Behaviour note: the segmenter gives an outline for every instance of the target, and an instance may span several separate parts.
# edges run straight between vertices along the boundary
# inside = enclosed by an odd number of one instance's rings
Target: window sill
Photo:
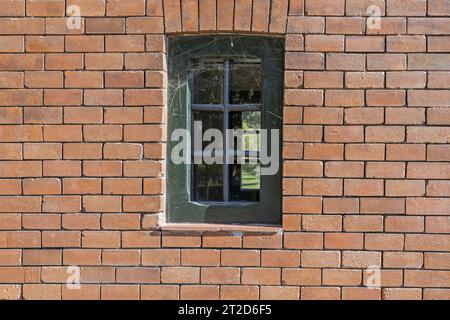
[[[161,231],[169,231],[192,232],[220,232],[253,233],[273,234],[278,233],[282,231],[282,226],[258,225],[234,225],[222,224],[192,223],[194,224],[186,223],[168,223],[160,226]]]

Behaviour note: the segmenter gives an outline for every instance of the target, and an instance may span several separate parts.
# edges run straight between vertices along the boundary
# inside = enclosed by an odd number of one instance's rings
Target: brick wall
[[[115,299],[281,298],[286,299],[450,299],[450,0],[126,0],[0,0],[0,299]],[[161,231],[159,226],[164,215],[164,155],[167,72],[165,34],[215,32],[286,34],[284,131],[283,232],[262,234],[207,231]],[[68,29],[65,11],[72,5],[80,6],[81,29]],[[69,265],[81,267],[81,289],[69,290],[66,285]],[[367,8],[375,3],[381,11],[381,26],[376,29],[367,28]],[[369,266],[381,266],[381,289],[368,289],[365,285],[371,274]]]

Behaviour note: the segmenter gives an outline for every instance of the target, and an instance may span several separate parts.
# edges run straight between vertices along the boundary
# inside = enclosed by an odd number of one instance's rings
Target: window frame
[[[166,170],[167,181],[166,218],[168,223],[194,223],[251,224],[281,225],[281,178],[282,174],[281,155],[284,58],[284,39],[280,37],[228,35],[197,35],[195,36],[168,36],[168,43],[168,115],[167,122],[168,132]],[[192,201],[192,178],[193,165],[184,164],[176,165],[170,159],[172,147],[179,141],[171,141],[170,137],[173,130],[177,128],[183,128],[191,130],[193,119],[192,115],[191,78],[190,66],[195,59],[217,59],[224,60],[241,59],[260,59],[262,68],[262,94],[258,109],[261,113],[261,129],[279,129],[280,149],[278,174],[271,176],[261,176],[260,202],[234,201],[223,202],[203,201]],[[226,106],[227,101],[223,101],[223,107],[222,114],[228,112]],[[207,104],[205,110],[209,109]]]

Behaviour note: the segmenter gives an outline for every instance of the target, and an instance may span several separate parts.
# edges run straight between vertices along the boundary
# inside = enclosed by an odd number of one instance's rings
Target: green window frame
[[[280,37],[221,35],[195,36],[168,36],[168,115],[167,119],[168,133],[166,165],[167,175],[166,220],[170,223],[204,223],[281,225],[281,187],[282,169],[281,165],[283,86],[284,62],[284,39]],[[230,112],[246,112],[257,110],[260,114],[260,125],[263,130],[279,129],[279,151],[278,157],[279,165],[278,172],[273,175],[260,175],[258,197],[251,200],[237,201],[230,200],[229,190],[230,165],[223,164],[223,198],[219,201],[207,201],[199,200],[196,195],[194,171],[197,170],[194,164],[175,164],[171,159],[172,150],[180,141],[171,141],[171,134],[176,129],[188,129],[192,134],[194,112],[199,111],[221,112],[223,116],[223,128],[230,128]],[[258,66],[261,77],[259,103],[234,104],[229,100],[230,84],[230,64],[244,61]],[[223,71],[223,100],[219,103],[197,104],[193,97],[195,88],[193,76],[194,67],[198,61],[216,63]],[[272,154],[270,137],[268,133],[269,154]],[[248,192],[251,196],[251,190],[242,190],[243,193]],[[242,175],[243,170],[241,166],[239,171]]]

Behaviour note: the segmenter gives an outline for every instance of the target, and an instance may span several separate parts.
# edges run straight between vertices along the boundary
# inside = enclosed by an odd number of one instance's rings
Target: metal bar
[[[192,108],[193,97],[195,96],[194,87],[194,77],[193,70],[190,70],[188,74],[188,88],[187,93],[189,97],[188,101],[192,102],[191,103],[191,109],[188,113],[187,118],[187,125],[189,125],[189,132],[192,134],[190,143],[191,147],[191,159],[189,159],[191,162],[190,166],[186,165],[186,169],[189,176],[189,184],[188,193],[190,201],[196,200],[195,176],[194,157],[194,144],[193,142],[194,138],[193,133],[194,135],[194,116]]]
[[[261,104],[232,104],[228,106],[228,110],[231,111],[260,111],[261,109]]]
[[[225,69],[224,70],[225,75],[224,88],[224,99],[223,122],[223,128],[224,138],[223,143],[224,153],[223,176],[223,201],[228,203],[229,199],[229,166],[227,163],[227,157],[228,141],[226,131],[228,129],[229,117],[228,111],[229,95],[229,76],[230,69],[229,60],[225,60],[224,65]]]
[[[234,156],[232,157],[238,157],[257,158],[259,157],[259,151],[247,150],[232,150],[228,151]]]
[[[218,201],[194,201],[194,203],[202,205],[206,205],[223,206],[246,206],[254,204],[259,202],[255,202],[244,200],[246,201],[227,201],[226,203]]]
[[[220,105],[212,104],[211,105],[207,104],[193,104],[192,103],[191,108],[193,111],[223,111],[224,109],[224,105]]]

